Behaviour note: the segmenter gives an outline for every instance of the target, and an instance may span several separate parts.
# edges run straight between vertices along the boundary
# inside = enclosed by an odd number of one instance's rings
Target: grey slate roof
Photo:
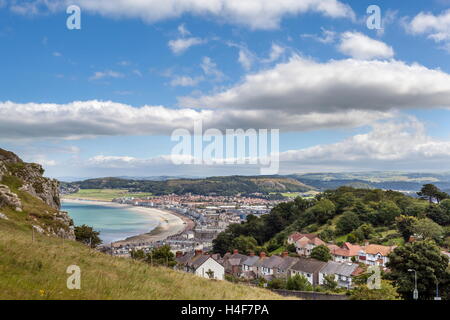
[[[345,276],[350,277],[354,271],[358,268],[358,264],[350,263],[338,263],[333,261],[329,261],[320,271],[321,273],[328,274],[333,274]]]
[[[283,258],[283,262],[277,267],[282,270],[286,270],[290,268],[292,266],[297,263],[299,258],[294,257],[290,257],[288,256]]]
[[[259,257],[257,256],[249,256],[247,259],[242,262],[243,265],[252,266],[259,260]]]
[[[320,261],[314,259],[298,258],[298,260],[294,265],[289,268],[290,269],[297,271],[308,273],[314,273],[319,271],[328,263]]]

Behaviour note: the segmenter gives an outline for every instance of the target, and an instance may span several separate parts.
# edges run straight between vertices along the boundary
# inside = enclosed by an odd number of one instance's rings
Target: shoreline
[[[81,199],[66,199],[62,198],[61,203],[68,203],[89,204],[122,208],[149,216],[159,221],[158,225],[153,229],[146,233],[141,234],[129,237],[125,239],[113,242],[112,247],[118,247],[128,245],[138,245],[144,243],[150,243],[164,240],[171,236],[181,233],[190,228],[194,225],[193,221],[185,217],[172,212],[168,210],[153,208],[128,205],[105,201]]]

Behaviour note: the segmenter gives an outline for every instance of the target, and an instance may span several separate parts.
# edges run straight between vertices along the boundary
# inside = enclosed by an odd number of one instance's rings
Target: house
[[[300,234],[300,236],[296,242],[295,243],[296,251],[298,255],[307,257],[310,256],[312,250],[316,247],[322,245],[326,245],[326,243],[320,239],[317,235],[313,234]]]
[[[247,260],[248,256],[239,253],[238,250],[233,250],[233,254],[229,253],[226,253],[223,258],[222,261],[226,273],[238,277],[240,277],[242,273],[242,269],[243,261]]]
[[[287,278],[288,276],[288,271],[290,267],[291,267],[298,262],[298,258],[296,257],[292,257],[288,256],[288,252],[283,252],[282,256],[283,260],[276,268],[274,273],[275,277],[280,278]]]
[[[294,233],[289,236],[288,235],[287,242],[289,244],[295,244],[297,240],[298,240],[304,235],[300,234],[302,233],[296,232]]]
[[[358,264],[346,262],[342,263],[337,262],[333,261],[330,261],[320,270],[319,275],[319,284],[324,285],[326,281],[325,276],[329,275],[333,275],[335,280],[340,288],[344,288],[351,289],[353,284],[353,277],[362,273],[363,271]]]
[[[196,250],[193,252],[182,254],[181,252],[177,252],[176,260],[178,264],[178,269],[183,271],[192,273],[205,278],[210,279],[225,280],[225,269],[223,265],[217,261],[217,259],[212,256],[208,254],[203,254],[202,250]]]
[[[258,263],[259,257],[253,254],[252,252],[249,257],[243,261],[242,262],[241,270],[242,269],[241,277],[248,279],[255,279],[257,275],[256,274],[256,267],[255,265],[257,261]]]
[[[359,257],[359,254],[362,249],[360,245],[354,245],[346,241],[342,247],[335,246],[337,245],[331,244],[327,245],[330,250],[330,252],[333,257],[333,261],[338,262],[357,262]]]
[[[378,266],[385,267],[387,262],[389,261],[388,255],[397,247],[395,246],[387,246],[372,244],[368,244],[361,248],[363,249],[359,252],[359,256],[358,258],[359,262],[363,263],[367,265],[374,265]]]
[[[326,262],[319,261],[314,259],[304,258],[298,258],[298,261],[292,266],[288,270],[288,276],[291,277],[297,275],[302,275],[309,281],[311,285],[319,285],[319,273],[322,268],[326,265]]]
[[[261,277],[266,279],[267,280],[272,280],[275,276],[275,271],[278,267],[283,261],[283,258],[277,255],[269,256],[271,257],[266,257],[265,253],[263,251],[260,255],[260,259],[253,265],[256,267],[256,273],[257,277]]]

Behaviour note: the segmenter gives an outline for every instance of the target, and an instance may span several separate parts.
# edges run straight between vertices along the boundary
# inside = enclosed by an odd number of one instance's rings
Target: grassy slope
[[[0,220],[0,299],[203,299],[207,300],[220,299],[282,299],[281,297],[263,289],[232,284],[225,281],[212,281],[189,274],[160,267],[151,267],[147,264],[124,258],[112,257],[95,251],[73,241],[67,241],[63,243],[61,239],[37,235],[34,243],[31,242],[31,234],[29,226],[11,221]],[[81,268],[81,290],[67,290],[66,285],[67,277],[66,270],[68,266],[75,264]]]

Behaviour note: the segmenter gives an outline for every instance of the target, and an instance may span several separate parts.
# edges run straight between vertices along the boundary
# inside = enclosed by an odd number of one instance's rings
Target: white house
[[[388,255],[397,247],[393,246],[387,246],[371,244],[367,244],[369,245],[364,246],[359,253],[359,262],[363,263],[367,265],[371,265],[385,267],[389,260]]]
[[[225,269],[223,265],[216,260],[213,256],[202,253],[202,250],[196,250],[193,252],[182,254],[181,252],[177,252],[176,260],[178,264],[177,269],[192,273],[205,278],[210,279],[225,280]]]

